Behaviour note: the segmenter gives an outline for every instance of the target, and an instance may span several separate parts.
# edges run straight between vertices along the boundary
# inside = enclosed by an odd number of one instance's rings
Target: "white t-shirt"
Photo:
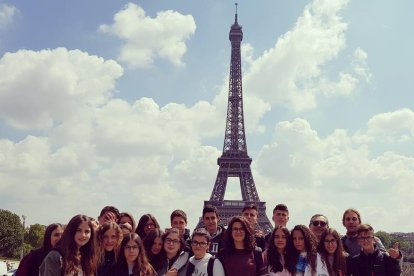
[[[206,254],[203,258],[199,260],[195,259],[195,256],[192,256],[189,260],[190,263],[194,265],[195,269],[191,275],[194,276],[208,276],[208,272],[207,270],[209,258],[213,256],[207,252]],[[223,276],[225,275],[223,267],[221,263],[218,259],[214,259],[213,272],[213,276]]]

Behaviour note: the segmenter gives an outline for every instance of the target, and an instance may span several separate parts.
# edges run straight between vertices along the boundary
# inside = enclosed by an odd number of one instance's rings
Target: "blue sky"
[[[222,151],[227,103],[230,45],[227,34],[234,19],[234,3],[225,1],[109,1],[104,4],[100,1],[41,2],[0,0],[0,208],[26,215],[28,223],[66,222],[78,212],[96,216],[104,205],[114,205],[139,217],[145,213],[153,213],[167,228],[169,212],[180,207],[189,214],[189,228],[194,227],[201,212],[203,201],[209,199],[218,169],[216,162]],[[352,206],[360,210],[364,221],[372,224],[376,230],[409,232],[414,228],[412,203],[414,172],[414,102],[412,72],[414,40],[410,33],[414,22],[410,13],[414,9],[412,1],[348,1],[344,0],[270,1],[239,1],[238,12],[244,35],[242,43],[244,107],[249,155],[253,158],[252,170],[260,198],[267,202],[269,218],[275,204],[285,202],[291,211],[289,225],[306,224],[314,213],[327,214],[331,225],[343,233],[341,217],[344,210]],[[241,199],[237,181],[231,180],[226,193],[226,199]]]

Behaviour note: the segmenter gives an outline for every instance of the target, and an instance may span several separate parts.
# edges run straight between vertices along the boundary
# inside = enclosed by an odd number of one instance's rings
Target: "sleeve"
[[[386,249],[379,238],[378,237],[374,237],[376,243],[376,247],[382,252],[388,253],[387,252],[387,250]]]
[[[187,264],[189,257],[189,253],[183,251],[171,267],[177,269],[177,271],[178,271]]]
[[[42,263],[39,269],[39,275],[42,276],[61,276],[62,258],[62,257],[58,251],[52,250],[45,258]]]
[[[401,273],[401,268],[398,260],[394,259],[387,255],[384,255],[385,259],[386,271],[386,275],[393,276],[399,276]]]
[[[223,266],[219,259],[215,259],[213,269],[213,276],[225,276],[225,274]]]
[[[23,257],[19,264],[18,268],[16,272],[16,276],[23,276],[30,275],[30,273],[29,268],[32,256],[32,252],[29,252],[28,254]]]

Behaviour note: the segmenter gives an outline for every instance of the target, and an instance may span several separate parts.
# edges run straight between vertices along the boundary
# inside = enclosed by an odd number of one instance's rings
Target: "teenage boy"
[[[349,275],[358,276],[372,275],[383,276],[400,276],[401,270],[398,261],[376,247],[376,243],[374,235],[374,231],[371,225],[367,224],[360,224],[357,229],[357,236],[358,242],[361,248],[361,252],[357,255],[351,258],[349,263],[348,272]]]
[[[198,276],[202,275],[209,276],[223,276],[225,275],[223,267],[220,261],[207,252],[210,244],[210,235],[208,231],[203,228],[199,228],[194,231],[191,238],[191,246],[194,256],[190,257],[186,275]]]
[[[182,210],[177,209],[172,212],[170,216],[171,226],[173,228],[177,228],[179,231],[180,235],[182,235],[185,242],[186,241],[190,239],[190,230],[186,228],[187,224],[187,217],[186,213]]]
[[[209,248],[209,253],[214,256],[218,253],[223,246],[223,241],[225,229],[223,226],[218,225],[219,219],[218,211],[216,207],[211,205],[206,205],[203,209],[202,213],[202,217],[205,228],[211,237]]]
[[[112,221],[118,223],[119,218],[120,214],[119,210],[116,207],[112,206],[105,206],[101,211],[99,217],[98,216],[99,225],[103,225],[104,223],[108,221]]]
[[[242,212],[242,216],[245,217],[250,224],[253,230],[254,229],[255,229],[255,233],[256,245],[262,249],[264,252],[266,244],[265,239],[265,238],[262,231],[260,229],[256,229],[257,225],[258,211],[257,207],[254,205],[247,205],[243,208]]]
[[[275,225],[275,228],[279,227],[277,226],[282,226],[286,227],[287,223],[289,220],[289,212],[288,207],[284,204],[278,204],[274,207],[273,212],[273,214],[272,219]],[[265,236],[266,243],[267,245],[271,236],[271,232]]]

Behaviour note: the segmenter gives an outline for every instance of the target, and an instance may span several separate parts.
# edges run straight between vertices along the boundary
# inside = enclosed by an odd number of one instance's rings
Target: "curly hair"
[[[102,264],[104,261],[105,255],[104,240],[104,236],[107,231],[111,229],[115,230],[116,237],[117,239],[116,244],[114,248],[115,258],[115,260],[117,260],[118,254],[118,250],[122,241],[123,237],[123,234],[121,229],[119,225],[116,223],[112,221],[108,221],[101,225],[100,225],[96,233],[96,238],[98,249],[98,265]]]
[[[269,240],[269,243],[266,255],[267,256],[267,260],[271,272],[281,272],[285,268],[289,270],[287,265],[288,261],[289,255],[286,254],[287,251],[288,241],[290,238],[290,233],[288,229],[286,227],[282,226],[277,226],[273,231]],[[275,243],[274,242],[276,233],[278,230],[282,231],[286,238],[286,247],[283,256],[280,253],[276,247]],[[284,260],[284,264],[282,264],[281,260],[283,258]]]
[[[138,234],[134,233],[129,234],[125,235],[122,241],[120,249],[119,260],[119,265],[124,267],[128,267],[125,255],[125,248],[128,242],[132,241],[136,243],[138,247],[139,253],[135,261],[132,273],[133,276],[150,276],[156,274],[154,269],[149,262],[146,255],[144,246],[142,241]]]
[[[145,227],[148,221],[151,219],[155,226],[155,229],[160,229],[159,223],[158,222],[154,216],[150,214],[144,214],[140,218],[137,226],[135,232],[136,233],[140,236],[141,239],[144,239],[146,235],[145,231]]]
[[[228,225],[228,229],[224,234],[224,247],[223,249],[226,255],[232,255],[235,251],[235,245],[234,240],[232,234],[232,230],[233,224],[237,222],[241,223],[245,233],[244,244],[244,250],[249,251],[253,251],[256,246],[256,242],[253,229],[252,228],[250,224],[245,217],[241,216],[234,216],[230,221]]]
[[[83,271],[86,276],[94,275],[96,268],[95,256],[96,252],[95,245],[95,232],[93,231],[93,227],[92,222],[88,216],[84,215],[76,215],[70,220],[63,233],[58,247],[60,252],[62,256],[62,270],[65,274],[69,274],[74,271],[78,271],[79,264],[81,266]],[[74,238],[80,224],[86,222],[90,230],[90,237],[87,243],[81,247],[79,250],[81,254],[80,259],[77,255],[78,246],[77,245]]]
[[[288,242],[289,246],[288,248],[289,252],[288,251],[289,257],[288,262],[289,262],[288,266],[290,270],[296,271],[296,263],[301,252],[295,248],[293,241],[293,235],[295,231],[299,232],[303,235],[304,239],[304,243],[306,254],[306,262],[310,265],[312,272],[316,272],[317,243],[318,243],[316,238],[307,226],[303,225],[297,225],[291,230],[291,234]]]
[[[342,242],[338,232],[332,228],[328,228],[322,233],[320,241],[318,247],[318,251],[321,256],[322,262],[327,268],[330,275],[340,275],[340,271],[342,274],[346,274],[346,256],[344,253]],[[333,255],[333,261],[330,265],[329,258],[330,254],[328,252],[326,248],[325,240],[328,235],[332,235],[336,241],[337,247]]]

